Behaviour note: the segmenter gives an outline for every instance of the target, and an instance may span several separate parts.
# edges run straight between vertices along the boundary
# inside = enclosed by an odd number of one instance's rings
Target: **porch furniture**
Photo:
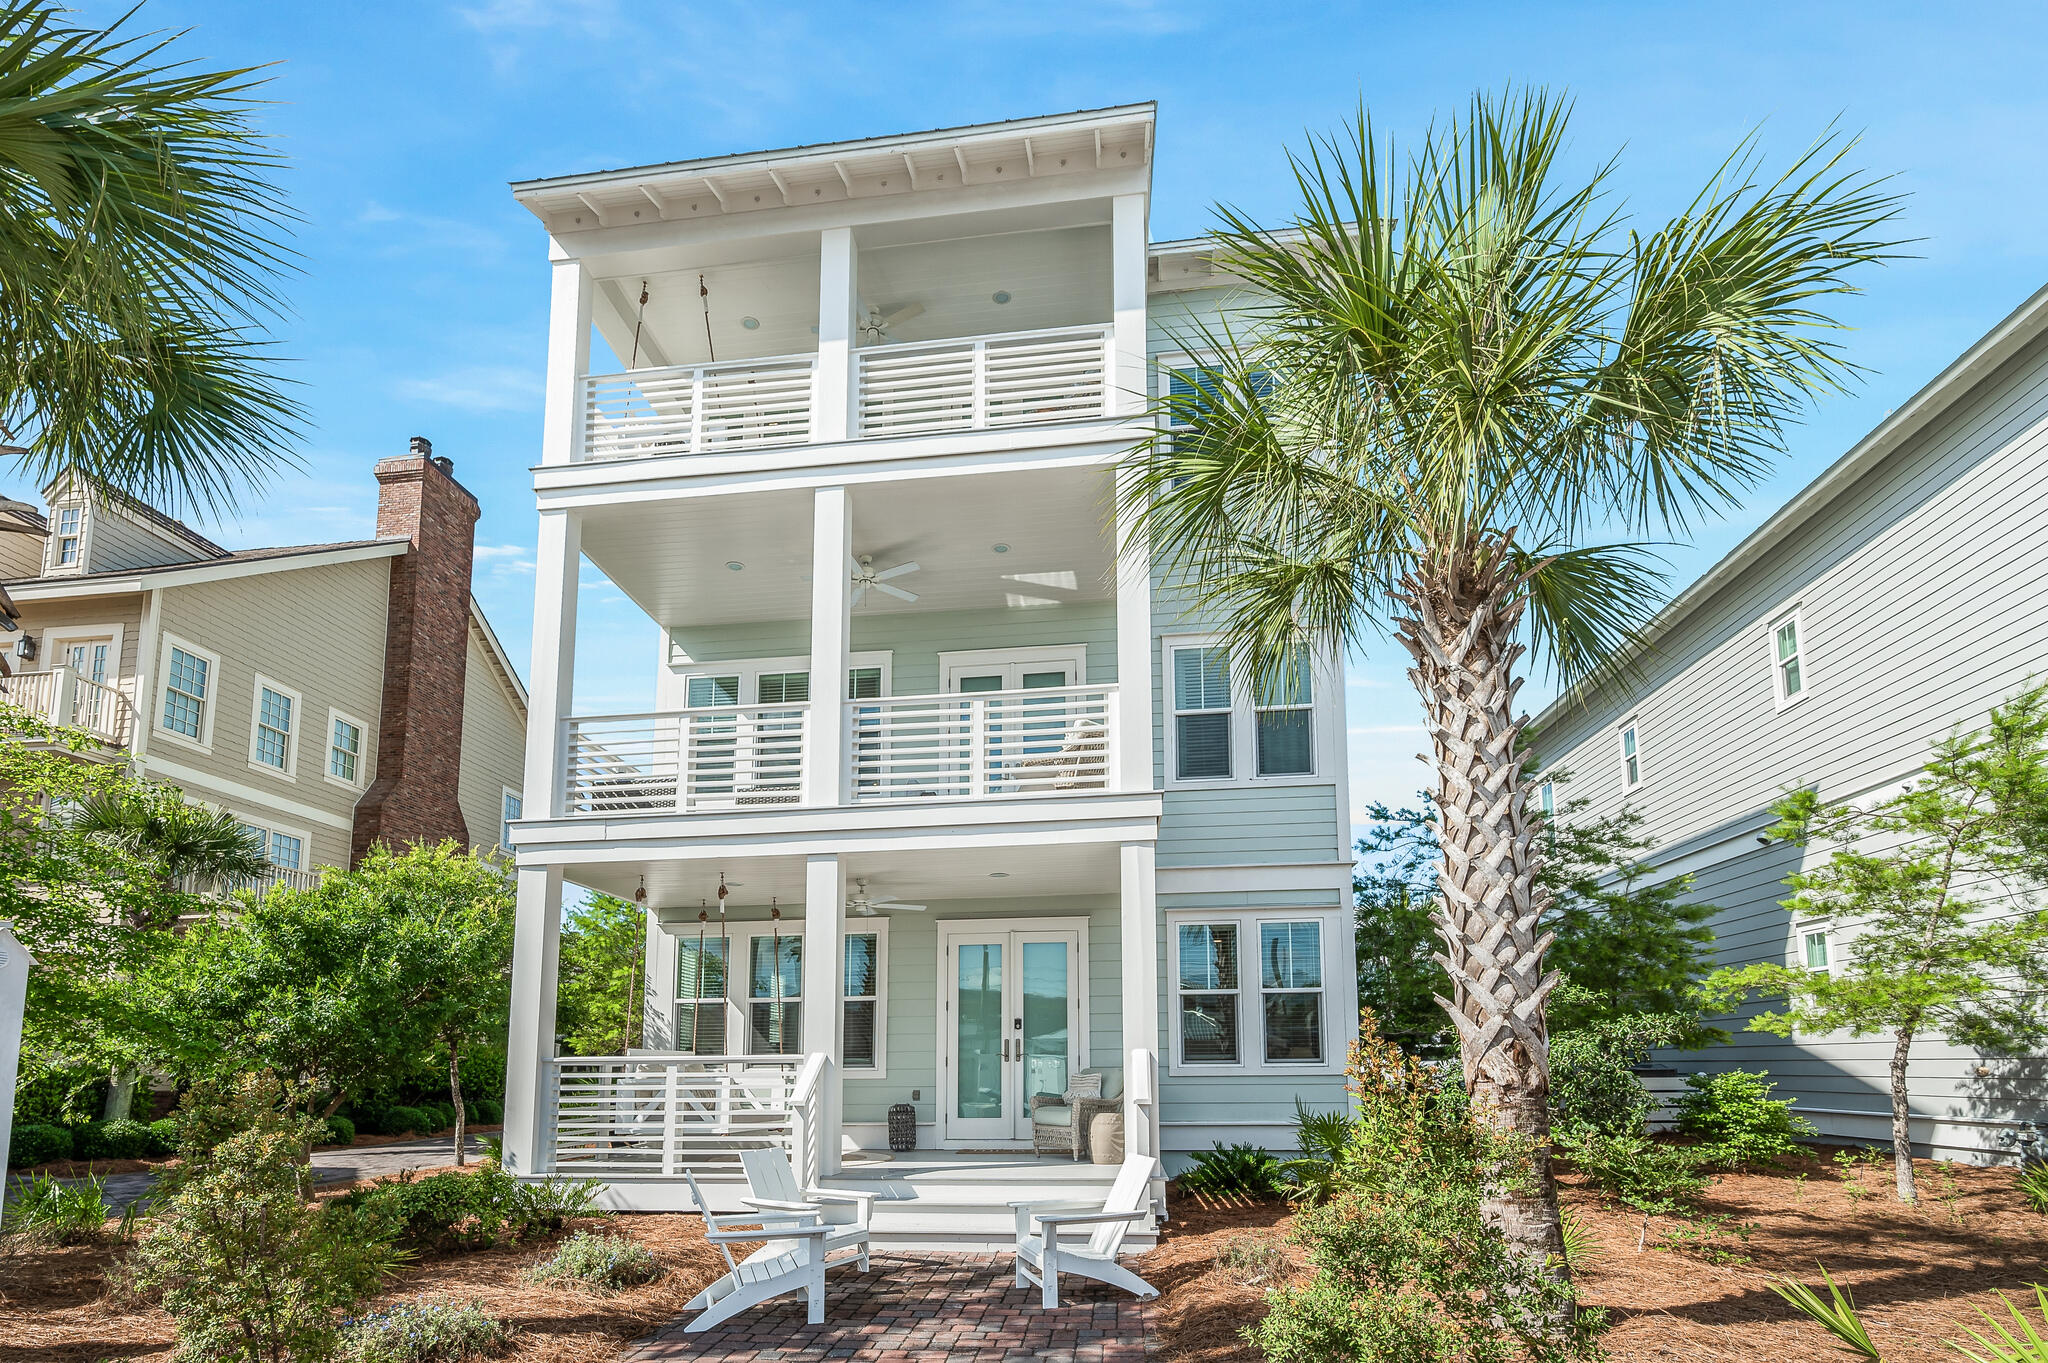
[[[823,1223],[815,1210],[797,1213],[764,1212],[724,1217],[715,1216],[690,1170],[683,1170],[705,1227],[706,1240],[718,1247],[730,1270],[684,1306],[702,1312],[685,1327],[685,1333],[700,1333],[744,1310],[782,1295],[801,1291],[807,1295],[809,1324],[823,1324],[826,1244],[833,1228]],[[765,1240],[764,1244],[744,1260],[735,1261],[729,1245]]]
[[[1020,759],[1010,764],[1017,773],[1020,785],[1036,790],[1103,789],[1106,783],[1108,739],[1106,728],[1101,718],[1082,716],[1068,722],[1058,750]],[[1049,741],[1035,732],[1025,734],[1026,740],[1037,746]]]
[[[1039,1285],[1044,1309],[1058,1307],[1058,1278],[1063,1272],[1122,1288],[1143,1299],[1159,1295],[1155,1288],[1116,1262],[1119,1249],[1131,1227],[1152,1217],[1148,1191],[1155,1164],[1149,1157],[1124,1161],[1107,1199],[1099,1206],[1083,1202],[1011,1202],[1016,1219],[1015,1286]],[[1086,1231],[1085,1243],[1074,1243],[1073,1231]]]
[[[1091,1162],[1098,1165],[1121,1165],[1126,1155],[1123,1114],[1119,1111],[1096,1111],[1089,1121],[1087,1129],[1087,1146]]]
[[[1082,1156],[1084,1133],[1077,1109],[1081,1100],[1099,1098],[1102,1087],[1102,1076],[1099,1071],[1083,1070],[1070,1075],[1068,1089],[1062,1095],[1036,1094],[1030,1099],[1034,1153],[1066,1152],[1077,1162]]]
[[[869,1246],[874,1194],[800,1186],[786,1152],[777,1147],[744,1150],[739,1154],[751,1194],[743,1200],[748,1207],[774,1213],[812,1213],[830,1230],[824,1241],[826,1256],[843,1249],[856,1249],[859,1268],[864,1272],[869,1268]]]

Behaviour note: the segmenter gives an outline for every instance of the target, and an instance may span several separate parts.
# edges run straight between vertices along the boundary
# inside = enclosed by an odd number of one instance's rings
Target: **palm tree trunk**
[[[1908,1061],[1916,1030],[1910,1025],[1902,1025],[1895,1031],[1895,1042],[1889,1069],[1896,1192],[1899,1202],[1917,1203],[1917,1190],[1913,1171],[1907,1083]]]
[[[1423,700],[1431,737],[1442,856],[1437,926],[1446,950],[1436,956],[1451,977],[1451,999],[1439,998],[1458,1031],[1465,1086],[1481,1119],[1508,1142],[1509,1164],[1524,1163],[1519,1177],[1505,1167],[1488,1192],[1484,1213],[1518,1251],[1545,1262],[1551,1275],[1568,1280],[1550,1151],[1546,999],[1559,977],[1542,966],[1551,937],[1538,931],[1546,899],[1534,881],[1541,859],[1518,747],[1526,717],[1515,716],[1513,666],[1524,650],[1513,638],[1523,610],[1504,540],[1489,545],[1469,540],[1429,557],[1403,584],[1408,613],[1398,622],[1399,634],[1416,661],[1409,675]]]

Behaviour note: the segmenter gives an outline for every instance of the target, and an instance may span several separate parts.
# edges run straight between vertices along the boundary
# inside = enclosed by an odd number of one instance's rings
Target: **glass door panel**
[[[1004,942],[961,943],[957,957],[955,1067],[958,1078],[954,1113],[965,1122],[985,1122],[1003,1119],[1005,1052],[1003,969]]]
[[[1061,940],[1027,940],[1021,944],[1021,1050],[1023,1058],[1022,1109],[1028,1118],[1030,1099],[1042,1095],[1057,1096],[1066,1092],[1071,1051],[1069,943]]]
[[[1030,1101],[1034,1096],[1063,1094],[1080,1056],[1079,933],[1071,930],[1023,930],[950,924],[945,953],[950,1021],[944,1035],[950,1076],[942,1081],[946,1102],[942,1117],[942,1138],[956,1147],[973,1148],[978,1141],[1004,1146],[1031,1141]]]

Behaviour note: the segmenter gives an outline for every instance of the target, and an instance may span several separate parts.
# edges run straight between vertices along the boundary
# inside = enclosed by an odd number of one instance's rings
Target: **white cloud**
[[[543,381],[540,374],[528,368],[509,365],[471,365],[458,367],[437,376],[400,379],[394,386],[399,397],[481,413],[537,410],[541,404]]]
[[[472,553],[478,569],[488,568],[495,576],[514,576],[532,574],[535,570],[535,561],[532,548],[522,545],[491,545],[477,544]]]

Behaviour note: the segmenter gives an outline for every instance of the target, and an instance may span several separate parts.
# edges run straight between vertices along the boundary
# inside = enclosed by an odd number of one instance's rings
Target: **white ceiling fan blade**
[[[892,901],[877,901],[874,906],[877,910],[902,911],[927,911],[928,905],[907,903]]]
[[[867,588],[866,584],[854,586],[849,604],[858,605],[866,594]],[[885,587],[881,590],[895,590]]]
[[[873,584],[875,590],[897,598],[906,602],[914,602],[920,599],[918,595],[885,582],[877,581]]]
[[[910,561],[892,567],[874,574],[874,580],[878,582],[892,579],[896,577],[920,571],[920,564],[914,561]]]
[[[886,327],[901,321],[911,320],[923,315],[926,310],[921,302],[911,301],[879,313],[882,324]]]

